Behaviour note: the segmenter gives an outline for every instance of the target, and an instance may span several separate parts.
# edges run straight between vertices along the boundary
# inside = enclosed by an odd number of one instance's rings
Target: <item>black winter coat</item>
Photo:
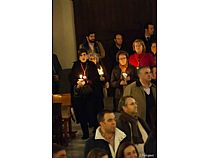
[[[87,68],[86,69],[87,82],[86,83],[92,91],[93,92],[88,93],[84,93],[84,88],[76,89],[78,79],[80,74],[83,74],[83,70],[81,66],[81,62],[79,61],[74,62],[71,73],[69,77],[70,79],[71,87],[72,103],[77,121],[78,122],[82,121],[83,120],[88,120],[88,121],[90,124],[91,125],[97,122],[97,120],[95,120],[97,113],[97,105],[94,104],[95,95],[97,92],[97,85],[98,85],[100,81],[97,69],[95,64],[94,63],[87,60],[86,63]]]

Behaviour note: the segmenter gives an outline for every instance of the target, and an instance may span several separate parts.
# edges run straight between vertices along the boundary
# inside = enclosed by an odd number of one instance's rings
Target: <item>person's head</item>
[[[52,148],[53,154],[53,158],[67,158],[67,155],[64,147],[56,144],[53,144]]]
[[[151,80],[151,70],[149,66],[142,66],[144,67],[140,67],[137,71],[139,79],[144,82],[150,82]]]
[[[86,35],[86,38],[88,42],[92,43],[96,42],[95,41],[96,36],[95,38],[95,32],[91,31],[92,32],[88,32]]]
[[[139,154],[136,147],[133,143],[127,142],[122,143],[120,146],[119,146],[116,158],[138,158],[139,156]]]
[[[153,24],[149,22],[150,23],[146,23],[144,28],[145,30],[145,34],[148,36],[152,36],[154,33],[154,24]]]
[[[157,52],[157,45],[156,41],[153,41],[151,44],[151,51],[155,56]]]
[[[158,67],[154,66],[152,67],[151,68],[151,73],[152,77],[151,75],[152,79],[156,80],[157,78],[157,68]]]
[[[82,62],[86,62],[88,58],[87,51],[86,49],[79,49],[78,52],[79,60]]]
[[[94,62],[96,65],[99,61],[99,57],[98,54],[94,53],[90,53],[88,56],[90,61]]]
[[[123,37],[120,33],[116,33],[114,36],[114,41],[116,45],[121,46],[123,42]]]
[[[125,65],[128,63],[128,56],[129,56],[127,52],[125,51],[120,50],[120,51],[117,52],[116,56],[116,60],[119,64],[124,66]]]
[[[87,158],[108,158],[108,155],[106,151],[100,148],[92,148],[94,149],[90,150],[87,156]]]
[[[133,50],[138,54],[139,54],[146,51],[146,47],[143,41],[144,40],[138,39],[136,39],[133,43]]]
[[[114,112],[109,110],[103,110],[103,111],[98,113],[97,118],[98,121],[102,130],[106,133],[115,133],[116,125],[116,118]]]
[[[137,110],[137,105],[135,99],[131,96],[124,96],[120,99],[119,104],[120,106],[123,111],[128,114],[134,116],[136,115],[138,111]]]

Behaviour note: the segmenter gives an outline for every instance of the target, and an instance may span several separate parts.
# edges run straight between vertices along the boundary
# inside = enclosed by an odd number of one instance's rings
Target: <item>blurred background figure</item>
[[[60,80],[60,76],[62,71],[62,69],[61,65],[56,54],[53,53],[52,64],[52,94],[58,94],[59,92],[60,86],[60,82],[59,84]]]
[[[151,79],[152,77],[151,82],[151,83],[155,84],[157,87],[157,68],[158,67],[155,66],[151,67]]]
[[[140,38],[144,41],[146,48],[146,52],[148,52],[146,53],[151,52],[151,47],[152,41],[156,40],[155,29],[154,24],[150,22],[149,22],[145,24],[144,29],[144,35]]]
[[[152,41],[151,46],[151,52],[154,58],[155,65],[157,65],[157,45],[156,41]]]

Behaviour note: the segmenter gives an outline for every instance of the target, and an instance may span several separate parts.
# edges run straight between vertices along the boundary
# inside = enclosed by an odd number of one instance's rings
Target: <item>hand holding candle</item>
[[[104,75],[103,68],[100,66],[101,67],[97,69],[100,76]]]

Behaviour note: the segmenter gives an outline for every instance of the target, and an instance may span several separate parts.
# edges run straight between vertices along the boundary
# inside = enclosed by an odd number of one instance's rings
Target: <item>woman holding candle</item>
[[[97,69],[94,63],[88,60],[87,52],[88,51],[84,49],[80,49],[78,52],[79,56],[79,60],[75,62],[74,62],[70,76],[71,87],[72,101],[76,117],[78,123],[80,123],[83,134],[82,140],[83,139],[87,139],[89,136],[88,124],[91,127],[97,128],[98,125],[97,120],[97,116],[96,105],[93,103],[96,101],[94,101],[96,97],[94,92],[95,92],[100,81],[100,77],[99,77]]]
[[[129,84],[133,82],[137,79],[137,73],[135,67],[134,67],[128,63],[128,53],[125,51],[121,51],[123,50],[119,51],[118,52],[116,55],[116,60],[118,64],[118,65],[115,66],[112,71],[110,85],[111,83],[111,88],[112,86],[115,90],[114,96],[113,99],[113,111],[119,111],[118,106],[119,101],[123,94],[124,88]]]
[[[94,53],[90,53],[92,54],[89,54],[89,60],[93,62],[96,66],[98,71],[98,73],[100,77],[100,84],[96,85],[97,86],[97,90],[95,92],[96,99],[94,100],[96,101],[95,104],[98,105],[97,108],[98,112],[102,111],[104,108],[104,103],[103,98],[107,96],[107,88],[109,88],[108,75],[106,70],[104,66],[100,60],[99,61],[99,57],[98,54]]]

